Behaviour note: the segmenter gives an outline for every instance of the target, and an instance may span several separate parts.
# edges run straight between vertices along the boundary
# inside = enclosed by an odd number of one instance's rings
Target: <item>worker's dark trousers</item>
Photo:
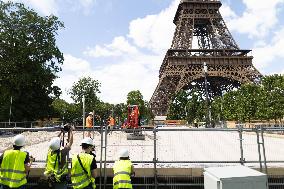
[[[53,189],[67,189],[67,183],[65,182],[61,182],[59,183],[55,183],[53,187]]]
[[[89,186],[82,188],[85,189],[93,189],[93,188],[90,184]]]
[[[0,189],[2,187],[2,189],[11,189],[10,187],[3,185],[1,186],[0,185]],[[20,186],[22,187],[14,188],[13,189],[26,189],[26,186]]]

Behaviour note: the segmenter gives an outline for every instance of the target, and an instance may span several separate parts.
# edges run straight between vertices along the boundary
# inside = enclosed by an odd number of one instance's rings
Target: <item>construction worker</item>
[[[67,156],[70,150],[73,143],[73,138],[72,127],[69,127],[67,131],[68,133],[68,140],[67,138],[68,143],[61,149],[60,150],[61,145],[61,141],[60,136],[66,132],[62,129],[58,136],[51,139],[49,143],[49,148],[47,156],[47,161],[45,170],[44,174],[46,177],[50,188],[61,189],[67,189],[68,172],[67,161]]]
[[[131,188],[132,189],[131,179],[132,178],[130,177],[135,175],[134,170],[132,163],[129,158],[129,153],[127,149],[122,149],[119,153],[119,160],[115,162],[114,166],[113,167],[114,176],[113,179],[113,189],[127,189]]]
[[[197,119],[194,119],[194,127],[198,128],[198,126]]]
[[[110,128],[110,129],[114,129],[113,128],[115,124],[115,119],[111,116],[109,116],[108,125]]]
[[[13,149],[9,150],[6,150],[0,157],[0,184],[2,184],[3,189],[15,188],[20,189],[24,189],[27,182],[27,181],[26,177],[30,169],[30,168],[32,161],[32,157],[31,159],[28,152],[21,151],[21,149],[25,144],[25,139],[24,135],[20,134],[14,137],[13,142]]]
[[[73,188],[76,189],[94,189],[96,188],[95,181],[96,173],[95,171],[97,167],[95,157],[92,152],[94,150],[94,146],[93,141],[91,138],[87,137],[88,138],[85,138],[81,141],[82,151],[81,153],[73,155],[72,160],[71,179]]]
[[[86,128],[89,129],[93,128],[93,112],[89,112],[89,114],[86,119]],[[91,131],[87,131],[86,136],[86,137],[90,137],[91,139]]]

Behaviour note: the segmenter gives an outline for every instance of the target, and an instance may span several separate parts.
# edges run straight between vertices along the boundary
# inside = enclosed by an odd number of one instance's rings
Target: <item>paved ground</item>
[[[239,161],[240,157],[240,146],[239,135],[237,132],[205,131],[162,131],[162,130],[157,133],[157,157],[159,161]],[[106,160],[111,161],[116,160],[118,151],[122,148],[128,148],[130,152],[130,156],[133,161],[152,161],[154,156],[154,147],[153,132],[149,131],[144,133],[146,134],[145,141],[127,140],[127,134],[124,132],[115,131],[107,135]],[[27,145],[24,149],[29,152],[38,160],[45,160],[48,147],[48,141],[59,133],[45,132],[25,132],[24,134],[27,138]],[[265,136],[265,142],[267,161],[284,161],[284,138],[272,136]],[[244,141],[243,139],[244,158],[248,161],[257,161],[259,157],[258,154],[257,138],[254,134],[244,133],[243,135]],[[80,144],[83,134],[82,132],[74,132],[74,142],[70,155],[80,152]],[[173,164],[160,163],[157,167],[203,167],[208,165],[200,163],[190,164],[183,163]],[[95,131],[94,135],[96,147],[97,160],[100,160],[101,138],[101,134]],[[3,150],[11,145],[12,137],[10,136],[1,136],[0,139],[1,145],[0,150]],[[152,167],[151,162],[137,165],[140,167]],[[276,163],[272,164],[268,164],[269,166],[284,167],[284,164]],[[103,161],[104,159],[104,152],[103,154]],[[217,163],[216,165],[221,165]]]

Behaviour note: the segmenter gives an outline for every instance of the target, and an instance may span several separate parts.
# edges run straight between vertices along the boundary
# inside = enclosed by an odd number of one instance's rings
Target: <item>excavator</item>
[[[127,121],[126,122],[122,128],[127,129],[131,129],[132,131],[133,132],[127,135],[127,140],[145,140],[145,135],[142,134],[142,132],[141,128],[139,115],[140,115],[139,109],[138,105],[128,105],[127,109],[128,111]]]

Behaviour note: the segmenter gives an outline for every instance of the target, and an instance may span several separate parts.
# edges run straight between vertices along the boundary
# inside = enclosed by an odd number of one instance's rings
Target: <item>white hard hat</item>
[[[16,135],[13,140],[13,145],[18,146],[24,146],[25,144],[25,139],[24,135],[20,134],[18,135]]]
[[[85,138],[81,141],[81,144],[84,144],[82,143],[87,144],[93,146],[94,145],[93,140],[89,137],[87,137]]]
[[[52,148],[50,149],[54,151],[60,149],[60,138],[58,137],[54,137],[54,139],[53,137],[49,143],[49,147]]]
[[[119,157],[129,157],[129,153],[128,149],[121,149],[119,153]]]
[[[89,115],[93,115],[93,112],[89,112]]]

